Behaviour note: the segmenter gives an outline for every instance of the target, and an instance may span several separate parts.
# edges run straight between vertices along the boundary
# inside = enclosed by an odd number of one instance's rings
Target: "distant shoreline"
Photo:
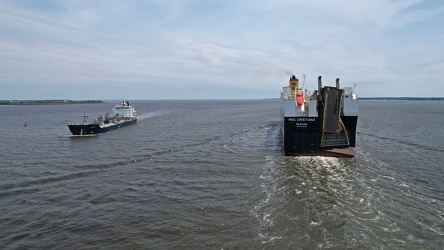
[[[84,100],[80,101],[68,100],[0,100],[0,105],[56,105],[77,104],[96,104],[103,103],[103,101],[99,100]]]
[[[0,100],[0,106],[3,105],[59,105],[80,104],[100,104],[105,102],[101,100]],[[358,97],[359,100],[368,101],[444,101],[444,97]],[[280,98],[266,98],[262,99],[256,99],[259,100],[269,100],[271,101],[276,100],[280,100]],[[215,101],[228,100],[226,101],[235,100],[244,100],[242,99],[214,99]],[[192,100],[197,100],[195,101],[204,100],[208,101],[206,99],[189,99]],[[247,99],[250,100],[256,100],[254,99]],[[176,101],[175,99],[170,101]],[[178,101],[184,101],[183,99]]]

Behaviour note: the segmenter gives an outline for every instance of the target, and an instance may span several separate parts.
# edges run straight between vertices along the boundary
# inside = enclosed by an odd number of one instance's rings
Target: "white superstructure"
[[[305,82],[305,74],[304,77],[304,82],[303,86],[299,86],[298,79],[293,76],[290,80],[289,86],[284,86],[281,95],[282,105],[281,109],[283,113],[283,117],[318,117],[318,95],[322,86],[320,86],[318,91],[311,92],[304,88]],[[357,95],[354,92],[354,87],[346,87],[342,89],[340,107],[341,115],[348,116],[357,116],[359,104]],[[338,81],[337,83],[337,89],[340,90]]]
[[[137,114],[133,106],[131,106],[129,102],[127,100],[123,100],[123,101],[117,104],[112,110],[114,115],[117,115],[121,117],[132,118],[138,117],[137,116]]]

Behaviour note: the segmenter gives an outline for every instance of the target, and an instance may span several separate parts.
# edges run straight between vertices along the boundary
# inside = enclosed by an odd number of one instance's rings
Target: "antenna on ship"
[[[305,87],[305,82],[306,76],[304,72],[303,77],[303,84],[302,89],[306,88]]]
[[[85,113],[84,112],[83,119],[83,124],[87,124],[88,122],[88,115]]]

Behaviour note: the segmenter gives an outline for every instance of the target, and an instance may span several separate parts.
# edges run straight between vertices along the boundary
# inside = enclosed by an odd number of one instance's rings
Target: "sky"
[[[444,97],[444,1],[426,0],[230,0],[98,0],[90,1],[68,0],[0,0],[0,100],[44,99],[101,100],[128,99],[248,99],[279,98],[283,86],[287,85],[291,74],[301,79],[306,74],[305,86],[310,89],[317,89],[317,77],[322,76],[324,85],[334,85],[337,77],[343,87],[356,85],[355,92],[359,97]]]

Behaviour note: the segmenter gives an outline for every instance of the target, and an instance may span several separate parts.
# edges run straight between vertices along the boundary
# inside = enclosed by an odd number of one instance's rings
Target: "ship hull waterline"
[[[100,125],[95,123],[89,124],[71,124],[67,126],[72,134],[72,135],[79,136],[87,136],[100,134],[104,133],[130,125],[137,123],[137,119],[133,119],[131,120],[130,120],[111,125],[104,126],[100,126]]]
[[[356,151],[354,147],[349,147],[347,148],[341,148],[327,149],[310,152],[286,152],[285,155],[288,156],[320,156],[326,157],[347,158],[352,158],[356,155]]]

